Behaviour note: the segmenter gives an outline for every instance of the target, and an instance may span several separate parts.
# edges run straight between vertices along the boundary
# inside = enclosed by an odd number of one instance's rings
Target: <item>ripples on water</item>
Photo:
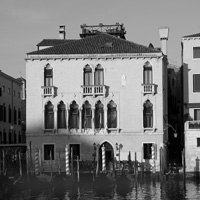
[[[169,179],[163,178],[162,180],[157,178],[154,182],[150,177],[146,177],[142,180],[138,179],[137,183],[134,182],[132,186],[125,191],[117,189],[116,185],[111,188],[107,190],[107,193],[103,192],[99,192],[93,189],[92,178],[88,179],[81,180],[80,185],[69,190],[64,191],[61,193],[56,194],[49,188],[44,189],[40,191],[35,191],[34,194],[31,190],[13,191],[4,191],[0,190],[0,199],[5,200],[58,200],[74,200],[78,199],[83,200],[126,200],[163,200],[169,200],[200,199],[200,182],[193,179],[186,180],[184,188],[184,183],[181,175],[175,175],[167,177]]]

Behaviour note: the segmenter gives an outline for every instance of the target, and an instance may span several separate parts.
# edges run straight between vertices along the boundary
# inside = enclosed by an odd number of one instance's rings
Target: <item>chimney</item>
[[[163,28],[159,28],[159,32],[161,43],[161,50],[165,56],[166,54],[167,56],[167,42],[169,34],[169,28],[167,27],[161,27]]]
[[[66,34],[65,29],[65,25],[60,25],[59,28],[59,38],[61,39],[65,39]]]

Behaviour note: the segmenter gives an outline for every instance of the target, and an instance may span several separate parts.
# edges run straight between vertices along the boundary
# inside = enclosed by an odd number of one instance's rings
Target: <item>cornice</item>
[[[200,40],[200,37],[188,37],[180,39],[183,41],[188,40]]]
[[[26,55],[28,56],[24,59],[27,60],[42,60],[51,59],[55,60],[58,59],[62,60],[67,59],[65,60],[76,59],[112,59],[131,59],[136,58],[134,59],[145,58],[161,58],[163,57],[162,53],[158,52],[160,53],[136,53],[118,54],[82,54],[64,55]]]

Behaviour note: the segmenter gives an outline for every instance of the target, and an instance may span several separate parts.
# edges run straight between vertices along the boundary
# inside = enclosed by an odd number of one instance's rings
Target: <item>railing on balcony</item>
[[[82,86],[83,90],[83,94],[84,96],[91,95],[91,96],[95,95],[99,96],[97,95],[105,95],[106,89],[104,85],[84,85]]]
[[[47,96],[55,96],[55,87],[53,86],[42,86],[43,91],[43,95],[44,97]]]
[[[155,84],[142,84],[142,90],[143,94],[155,94],[156,90],[155,89]]]
[[[196,120],[194,121],[186,121],[185,124],[185,130],[198,129],[200,129],[200,120]]]

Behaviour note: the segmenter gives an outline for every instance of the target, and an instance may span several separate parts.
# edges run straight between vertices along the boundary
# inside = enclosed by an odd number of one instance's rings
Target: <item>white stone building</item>
[[[94,145],[96,145],[97,153],[96,161],[98,161],[100,171],[102,162],[101,153],[101,146],[105,146],[106,167],[116,159],[127,160],[130,151],[132,160],[134,160],[134,154],[137,153],[137,158],[139,162],[152,163],[152,146],[156,146],[155,160],[156,170],[160,172],[160,147],[164,147],[164,142],[168,140],[167,131],[164,127],[167,122],[168,117],[167,112],[167,58],[165,55],[167,51],[168,28],[160,29],[162,50],[137,44],[125,39],[125,33],[123,25],[117,24],[114,26],[105,26],[101,24],[100,26],[89,26],[83,25],[82,30],[81,39],[71,40],[65,39],[65,26],[60,26],[60,39],[46,39],[37,45],[37,51],[27,53],[26,62],[27,97],[27,144],[34,156],[34,149],[39,149],[42,163],[42,167],[44,171],[49,171],[51,166],[55,172],[61,167],[61,171],[65,171],[65,150],[66,144],[73,148],[73,156],[83,161],[93,161]],[[121,145],[120,153],[118,151],[115,144]],[[102,27],[106,29],[106,33],[99,31]]]

